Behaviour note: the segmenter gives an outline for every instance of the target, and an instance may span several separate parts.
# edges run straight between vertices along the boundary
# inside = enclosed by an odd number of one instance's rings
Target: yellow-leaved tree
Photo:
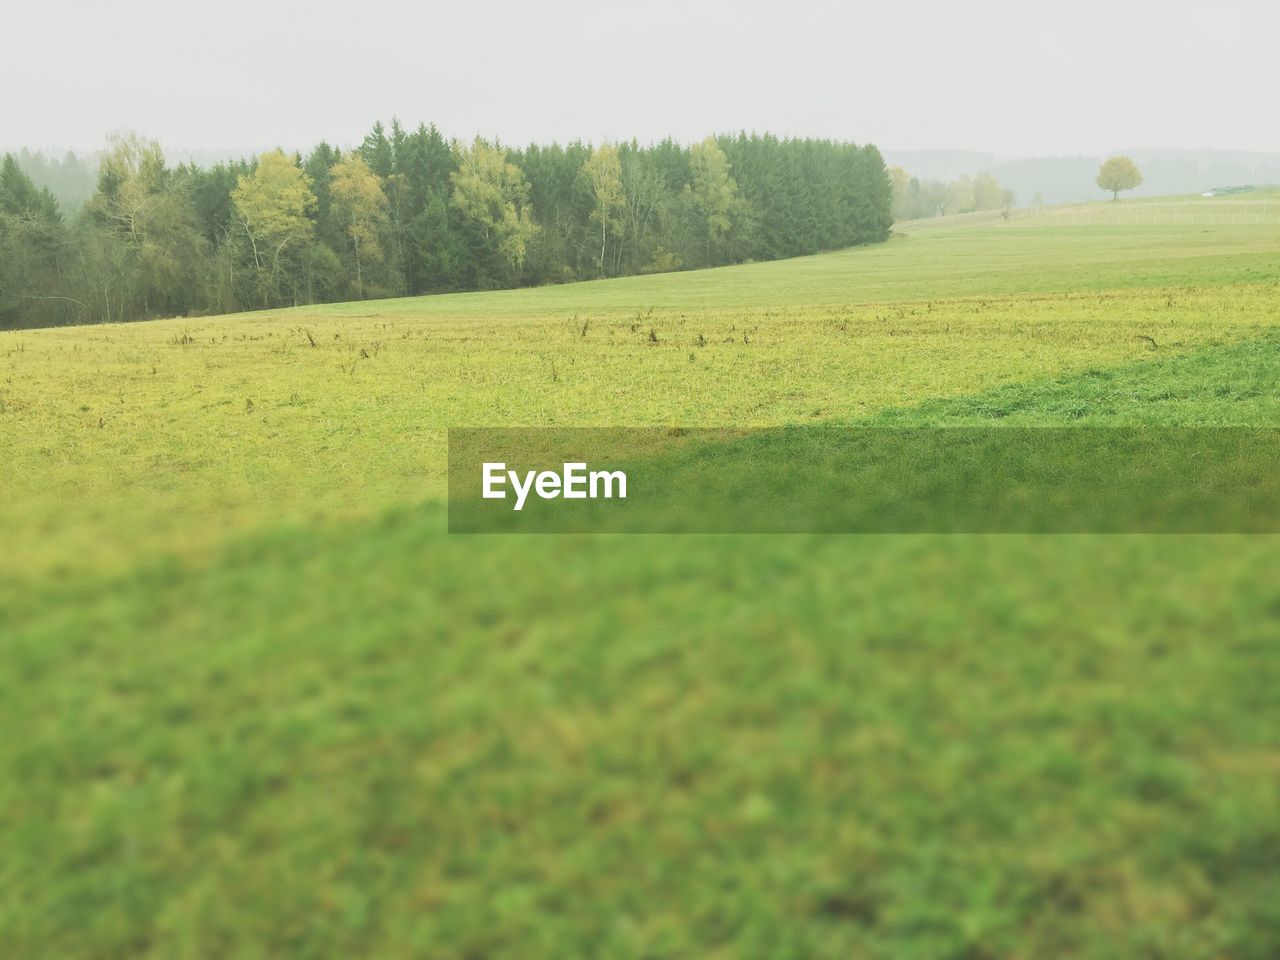
[[[730,163],[727,156],[712,136],[691,147],[689,161],[692,183],[685,185],[682,195],[699,222],[698,227],[705,240],[705,257],[707,262],[712,262],[740,215],[743,206],[736,183],[731,174]]]
[[[455,141],[454,150],[457,168],[450,176],[453,187],[452,203],[480,232],[486,249],[497,253],[512,274],[524,264],[528,242],[538,230],[531,218],[528,181],[519,167],[508,161],[503,151],[477,138],[469,148]]]
[[[311,239],[315,228],[310,214],[316,203],[310,179],[293,159],[278,149],[261,155],[252,174],[240,176],[231,196],[239,224],[250,243],[260,281],[265,285],[266,273],[274,286],[281,276],[281,261],[288,247],[299,245]]]
[[[1102,165],[1095,182],[1099,188],[1113,192],[1113,201],[1118,199],[1118,193],[1123,190],[1134,189],[1142,183],[1143,177],[1133,160],[1125,156],[1118,156],[1107,159]]]
[[[625,204],[620,157],[616,146],[603,144],[584,162],[583,169],[591,188],[595,204],[590,216],[591,222],[600,224],[601,247],[598,262],[598,272],[603,275],[608,236],[621,230]]]
[[[348,154],[332,167],[330,186],[334,212],[345,228],[352,245],[356,269],[358,298],[363,299],[363,261],[379,261],[383,258],[379,238],[387,222],[388,200],[377,177],[361,157],[355,154]]]

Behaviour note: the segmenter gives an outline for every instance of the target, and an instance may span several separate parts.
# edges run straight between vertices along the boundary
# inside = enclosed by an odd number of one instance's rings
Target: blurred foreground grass
[[[5,740],[0,804],[8,823],[0,927],[15,956],[1009,956],[1274,956],[1280,933],[1275,871],[1280,860],[1280,593],[1273,577],[1277,543],[1268,537],[575,537],[445,538],[431,513],[407,512],[326,536],[301,532],[241,545],[211,570],[157,566],[120,579],[39,596],[10,625],[0,697]]]

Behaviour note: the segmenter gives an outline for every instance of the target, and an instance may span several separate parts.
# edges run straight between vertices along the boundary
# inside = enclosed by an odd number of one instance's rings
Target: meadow
[[[452,537],[444,533],[445,431],[449,426],[1123,425],[1272,426],[1280,424],[1280,216],[1214,223],[1122,223],[1104,206],[1098,216],[922,224],[884,244],[795,260],[541,288],[0,334],[0,718],[1,954],[26,957],[1223,957],[1264,960],[1280,950],[1280,603],[1272,536],[668,536]]]

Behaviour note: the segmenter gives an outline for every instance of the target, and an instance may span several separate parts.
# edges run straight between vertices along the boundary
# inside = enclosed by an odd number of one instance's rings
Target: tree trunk
[[[359,249],[359,242],[358,240],[353,243],[357,270],[358,299],[363,300],[362,271]]]

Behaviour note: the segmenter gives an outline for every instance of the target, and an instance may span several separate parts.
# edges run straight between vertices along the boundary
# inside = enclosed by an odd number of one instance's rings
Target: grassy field
[[[1064,225],[940,223],[877,247],[784,262],[521,291],[339,305],[238,316],[0,334],[0,729],[18,733],[0,740],[0,955],[20,957],[1173,957],[1271,958],[1280,953],[1280,605],[1274,537],[926,536],[447,537],[444,533],[444,430],[450,425],[1116,424],[1280,424],[1280,224],[1123,225],[1105,215]]]
[[[1266,187],[1242,193],[1208,198],[1196,195],[1168,197],[1128,198],[1121,202],[1101,199],[1091,203],[1065,204],[1016,208],[1009,211],[992,210],[908,221],[898,225],[898,230],[918,235],[930,230],[1001,223],[1007,220],[1018,224],[1045,227],[1070,226],[1155,226],[1178,227],[1258,226],[1280,224],[1280,188]]]

